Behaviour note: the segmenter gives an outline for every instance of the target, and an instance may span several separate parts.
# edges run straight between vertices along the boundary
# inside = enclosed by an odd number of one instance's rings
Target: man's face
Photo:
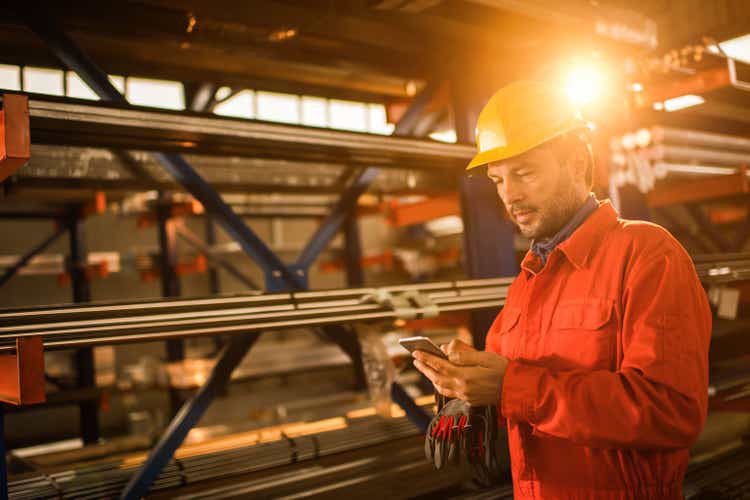
[[[539,240],[551,237],[568,222],[585,200],[587,194],[582,167],[574,161],[561,165],[550,147],[540,146],[516,157],[488,164],[487,176],[495,183],[499,195],[511,219],[526,238]]]

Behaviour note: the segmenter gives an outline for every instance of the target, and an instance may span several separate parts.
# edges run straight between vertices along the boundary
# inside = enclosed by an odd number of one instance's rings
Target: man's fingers
[[[473,347],[458,339],[453,339],[450,343],[441,345],[441,349],[448,355],[449,355],[455,352],[464,351],[472,351],[476,350]]]
[[[493,354],[482,351],[470,350],[465,351],[459,351],[451,353],[449,357],[451,363],[461,366],[484,366],[487,361],[487,354]]]
[[[435,371],[442,374],[454,374],[454,366],[448,361],[437,356],[421,351],[415,351],[413,355],[414,358],[431,367]]]
[[[451,354],[450,361],[453,365],[460,366],[479,366],[494,369],[504,369],[504,365],[507,365],[507,359],[497,353],[484,351],[462,351]]]
[[[452,386],[450,377],[442,376],[428,365],[415,359],[414,363],[415,367],[427,377],[433,384],[438,392],[448,397],[456,397]]]

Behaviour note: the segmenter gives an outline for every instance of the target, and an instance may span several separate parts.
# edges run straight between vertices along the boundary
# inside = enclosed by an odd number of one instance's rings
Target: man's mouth
[[[520,209],[512,211],[513,216],[518,222],[523,223],[527,221],[535,211],[531,209]]]

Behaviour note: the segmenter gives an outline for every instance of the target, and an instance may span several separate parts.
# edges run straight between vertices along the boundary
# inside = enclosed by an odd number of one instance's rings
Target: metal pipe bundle
[[[689,467],[684,485],[684,494],[686,499],[691,500],[727,498],[741,499],[750,497],[750,446],[744,445],[722,454],[703,463],[695,464]]]
[[[0,352],[13,351],[16,337],[42,336],[45,348],[56,349],[203,335],[248,333],[257,331],[367,321],[418,318],[450,311],[463,311],[502,306],[512,278],[500,278],[385,287],[236,296],[200,299],[167,300],[7,310],[0,311]]]
[[[750,278],[750,254],[744,253],[728,253],[724,254],[709,254],[693,256],[693,261],[698,275],[702,282],[707,283],[715,283],[735,281]]]
[[[702,147],[711,148],[728,149],[740,151],[750,152],[750,139],[737,136],[670,127],[655,126],[650,129],[650,142],[654,144],[689,144]]]
[[[232,435],[220,439],[219,446],[201,449],[199,445],[193,445],[194,452],[184,453],[171,461],[161,474],[150,491],[157,491],[194,484],[207,480],[245,476],[250,473],[280,466],[309,461],[343,452],[418,435],[418,430],[405,418],[384,421],[375,416],[352,420],[345,428],[290,438],[282,433],[277,440],[243,445],[243,434],[236,435],[236,441],[231,441]],[[136,468],[142,465],[145,456],[132,456],[91,464],[84,464],[49,473],[35,473],[9,480],[9,497],[16,500],[54,498],[90,499],[116,497],[123,488]],[[423,460],[420,446],[419,460]]]

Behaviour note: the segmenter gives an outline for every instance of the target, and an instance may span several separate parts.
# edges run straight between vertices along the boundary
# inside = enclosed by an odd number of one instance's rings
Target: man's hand
[[[414,351],[415,367],[431,380],[437,391],[444,396],[463,400],[473,406],[496,406],[500,400],[503,380],[508,363],[507,359],[498,354],[491,352],[478,351],[459,341],[453,341],[447,346],[440,346],[449,356],[450,362],[422,351]]]

